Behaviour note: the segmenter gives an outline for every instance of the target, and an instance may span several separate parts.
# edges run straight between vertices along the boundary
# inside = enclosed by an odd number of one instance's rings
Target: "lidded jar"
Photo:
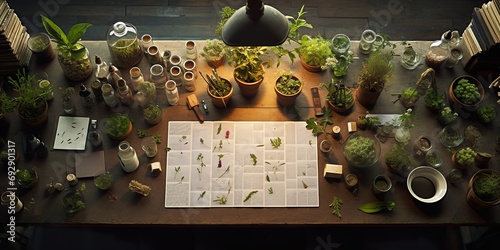
[[[122,167],[125,172],[130,172],[134,171],[138,168],[139,164],[139,160],[137,154],[135,150],[130,144],[130,143],[126,141],[122,141],[118,146],[119,150],[118,154],[120,159],[120,162]]]
[[[137,64],[143,58],[143,54],[139,38],[137,36],[137,30],[135,26],[129,23],[121,22],[117,22],[111,26],[107,33],[106,38],[108,46],[111,56],[113,64],[120,68],[129,68]]]
[[[450,41],[452,37],[452,33],[449,29],[441,36],[441,40],[437,40],[432,43],[431,44],[426,54],[425,61],[427,65],[431,68],[436,69],[440,68],[449,56],[449,49]]]

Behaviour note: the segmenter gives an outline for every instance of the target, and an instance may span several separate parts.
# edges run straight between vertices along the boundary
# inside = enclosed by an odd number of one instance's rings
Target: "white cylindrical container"
[[[148,48],[152,45],[154,44],[152,36],[149,34],[143,34],[141,38],[141,45],[144,52],[146,53]]]
[[[165,84],[165,90],[168,102],[171,105],[177,105],[177,104],[179,100],[179,95],[176,83],[174,80],[168,80]]]
[[[196,90],[196,87],[194,77],[195,79],[193,72],[189,71],[187,71],[184,73],[184,77],[183,81],[185,89],[189,92],[192,92]]]
[[[189,59],[195,60],[197,57],[197,49],[195,41],[189,40],[185,43],[186,54],[186,58]]]
[[[129,71],[131,81],[133,90],[137,92],[138,90],[138,85],[143,82],[144,82],[144,78],[141,69],[138,67],[132,67]]]
[[[181,86],[183,82],[183,73],[181,67],[177,66],[172,66],[170,70],[170,72],[171,80],[175,81],[175,82],[177,86]]]
[[[137,156],[136,152],[132,146],[126,141],[122,141],[119,145],[119,151],[118,153],[120,160],[121,165],[124,171],[129,172],[135,171],[139,166],[139,160]]]
[[[190,60],[186,60],[183,62],[183,66],[184,72],[190,71],[192,72],[195,79],[197,78],[197,74],[196,63],[194,60],[188,59]]]

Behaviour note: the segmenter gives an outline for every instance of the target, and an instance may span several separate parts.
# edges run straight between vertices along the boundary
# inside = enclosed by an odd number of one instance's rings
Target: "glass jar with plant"
[[[490,169],[481,169],[474,174],[469,181],[468,189],[467,194],[467,200],[469,205],[475,209],[484,209],[496,205],[500,204],[500,174],[498,171]]]
[[[301,39],[300,45],[298,49],[298,53],[300,57],[302,66],[307,70],[311,72],[318,72],[322,70],[321,66],[325,65],[327,61],[327,58],[335,58],[331,50],[331,42],[325,39],[320,35],[313,37],[307,35],[303,35]]]
[[[285,106],[289,106],[294,104],[296,99],[300,94],[302,90],[303,85],[299,79],[290,72],[282,72],[276,81],[275,86],[275,91],[277,95],[277,99],[279,104]]]
[[[363,63],[362,69],[358,72],[358,84],[356,92],[356,99],[365,107],[373,107],[376,103],[382,91],[390,81],[394,74],[394,70],[393,66],[390,62],[392,58],[392,53],[383,53],[379,50],[376,51],[369,54],[367,61]]]
[[[409,151],[405,149],[403,144],[397,143],[392,145],[391,149],[384,154],[385,162],[391,172],[397,173],[403,175],[401,176],[405,176],[409,171],[415,164],[415,162],[411,155]]]
[[[68,214],[72,214],[86,207],[86,204],[84,200],[83,192],[84,192],[86,188],[86,184],[84,183],[83,182],[79,188],[68,188],[64,190],[63,189],[61,204]]]
[[[137,87],[138,91],[135,96],[139,105],[144,108],[146,105],[156,103],[157,97],[157,90],[155,84],[155,83],[149,81],[145,81],[140,83],[139,83]]]
[[[450,107],[444,107],[440,112],[438,118],[439,123],[444,126],[450,124],[456,120],[458,116],[458,113],[453,111],[452,110]]]
[[[17,183],[20,187],[30,189],[28,188],[33,188],[36,184],[38,180],[38,175],[36,171],[37,170],[30,168],[32,169],[17,169],[15,173],[15,175]]]
[[[416,117],[416,115],[412,113],[412,109],[408,108],[405,113],[402,114],[395,123],[397,123],[394,125],[398,125],[398,127],[395,132],[394,136],[396,141],[397,141],[404,144],[408,143],[411,137],[411,133],[410,129],[416,124],[414,124]]]
[[[162,119],[162,110],[159,104],[149,104],[144,107],[143,112],[144,118],[146,122],[152,125],[155,125],[159,123]]]
[[[401,92],[399,100],[402,105],[406,108],[410,108],[414,106],[418,100],[420,95],[415,87],[409,87],[407,88],[406,88]]]
[[[106,34],[106,39],[113,64],[114,65],[120,68],[126,68],[128,69],[140,62],[143,57],[143,51],[140,44],[140,41],[137,35],[137,28],[133,25],[129,23],[123,22],[116,22],[109,28]]]
[[[324,84],[321,85],[326,86],[328,91],[327,98],[328,103],[332,110],[340,114],[344,114],[350,111],[354,104],[354,99],[353,94],[351,89],[345,86],[343,82],[339,81],[337,83],[333,77],[328,85]]]
[[[14,98],[18,105],[17,108],[18,116],[27,124],[31,126],[38,126],[46,122],[48,118],[48,106],[47,102],[42,95],[47,91],[45,89],[38,86],[38,82],[34,76],[29,74],[26,70],[26,68],[19,69],[14,77],[8,76],[8,82],[13,85],[13,90],[20,95]]]
[[[60,87],[60,89],[62,96],[62,105],[64,113],[70,115],[75,113],[76,112],[76,108],[73,97],[75,92],[74,88],[72,87],[66,87],[64,88]]]
[[[367,111],[367,115],[362,115],[358,116],[356,123],[357,127],[362,130],[368,129],[375,130],[379,121],[378,117],[376,116],[369,116],[369,114]]]
[[[372,135],[367,132],[363,131],[357,131],[350,135],[347,139],[344,145],[344,155],[349,164],[354,167],[363,168],[367,168],[373,166],[378,160],[380,156],[381,151],[380,144],[376,138]]]
[[[439,89],[433,88],[431,87],[426,90],[424,97],[424,105],[430,110],[434,112],[437,112],[443,108],[446,104],[446,93],[443,91]]]
[[[105,171],[97,174],[94,178],[94,182],[95,186],[99,188],[101,190],[105,190],[109,189],[112,185],[113,181],[113,177],[111,173],[109,171]]]
[[[231,47],[229,53],[228,60],[229,64],[234,66],[233,74],[236,81],[240,89],[241,94],[245,97],[252,97],[256,95],[259,87],[263,80],[265,71],[264,70],[263,62],[260,57],[265,54],[267,49],[266,47]]]
[[[458,150],[453,153],[452,157],[452,161],[455,166],[459,169],[463,170],[467,169],[467,168],[475,165],[476,152],[471,148],[470,147],[466,147]]]
[[[210,39],[206,40],[204,45],[200,53],[200,54],[211,67],[216,68],[224,64],[226,50],[226,46],[222,40],[218,39]]]
[[[436,168],[440,167],[441,166],[443,162],[442,158],[439,153],[435,150],[430,150],[432,151],[427,152],[425,156],[425,163],[430,166]]]
[[[116,113],[110,117],[106,120],[105,124],[105,128],[106,132],[112,139],[117,140],[122,140],[126,138],[131,134],[133,127],[131,122],[128,116],[124,114]]]
[[[401,65],[405,68],[409,70],[412,70],[419,66],[421,61],[421,56],[415,50],[411,44],[403,40],[402,45],[406,47],[404,47],[403,55],[401,57]]]
[[[464,137],[460,130],[451,125],[448,125],[443,128],[438,134],[440,142],[446,147],[449,148],[457,147],[458,146],[464,141]]]
[[[455,79],[452,83],[449,88],[449,92],[450,100],[455,104],[468,111],[473,111],[477,109],[477,105],[481,102],[484,96],[484,90],[482,84],[475,78],[471,76],[460,76]]]
[[[202,73],[201,75],[207,84],[208,85],[207,92],[211,98],[214,106],[220,108],[227,108],[227,106],[233,93],[234,88],[229,80],[220,77],[215,69],[212,70],[213,75],[206,74],[205,77]]]
[[[57,44],[56,48],[58,61],[63,70],[65,76],[72,81],[81,81],[89,77],[93,73],[93,68],[88,49],[79,41],[91,25],[90,23],[79,23],[72,26],[67,35],[62,30],[60,27],[47,17],[41,15],[42,22],[47,32],[51,37],[53,41]]]
[[[487,105],[483,105],[477,109],[477,114],[481,122],[486,124],[489,123],[490,123],[495,120],[496,116],[496,109],[494,105],[492,104],[485,104]]]

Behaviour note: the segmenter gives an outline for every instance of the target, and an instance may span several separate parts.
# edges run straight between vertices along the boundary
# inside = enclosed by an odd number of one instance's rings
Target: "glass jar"
[[[115,107],[118,103],[118,100],[115,94],[115,92],[111,84],[107,83],[105,84],[103,84],[101,88],[103,98],[107,106],[111,107]]]
[[[448,57],[449,53],[449,45],[451,37],[451,31],[447,31],[441,36],[441,40],[437,40],[432,43],[431,44],[426,54],[425,61],[428,66],[434,69],[437,69],[441,67],[444,63]]]
[[[406,144],[410,141],[411,136],[411,132],[410,127],[402,124],[402,125],[397,128],[394,135],[396,141],[401,143]]]
[[[100,80],[96,79],[91,83],[91,88],[94,95],[96,99],[96,100],[100,101],[104,100],[102,94],[102,89],[101,91],[102,85],[102,84]]]
[[[406,44],[403,52],[403,56],[401,58],[401,65],[405,68],[409,70],[412,70],[419,66],[421,60],[421,56],[415,51],[411,44]]]
[[[138,67],[133,67],[129,70],[130,78],[131,82],[133,91],[138,91],[138,85],[144,82],[144,78],[141,69]]]
[[[68,115],[74,114],[76,111],[76,107],[72,96],[64,96],[62,100],[62,105],[64,113]]]
[[[139,160],[136,153],[135,149],[131,146],[129,142],[125,141],[121,141],[118,147],[119,149],[118,155],[119,155],[121,165],[124,171],[129,172],[135,171],[138,168],[139,164]]]
[[[167,98],[168,103],[171,105],[177,105],[177,104],[179,100],[179,95],[176,83],[174,80],[168,80],[165,84],[165,90]]]
[[[369,54],[372,50],[372,46],[376,39],[377,34],[372,30],[368,29],[364,31],[363,30],[359,44],[359,51],[363,54]]]
[[[449,54],[444,64],[445,64],[445,67],[451,69],[462,59],[463,55],[463,53],[461,47],[457,46],[455,47],[450,48]]]
[[[147,57],[148,61],[152,64],[161,64],[163,60],[159,49],[156,45],[151,45],[147,50]]]
[[[32,52],[36,59],[37,63],[47,63],[52,61],[55,57],[55,51],[52,45],[50,37],[45,33],[39,33],[34,35],[29,38],[27,43],[28,47]]]
[[[155,64],[151,66],[150,71],[150,79],[155,85],[156,89],[162,89],[165,87],[165,83],[166,83],[168,79],[164,69],[162,65],[158,64]]]
[[[177,86],[181,86],[183,82],[183,76],[182,69],[178,66],[172,66],[170,70],[171,80],[175,81],[175,82]]]
[[[332,51],[333,51],[338,54],[343,54],[347,52],[350,48],[350,39],[347,35],[343,34],[336,34],[332,39]]]
[[[111,26],[107,33],[107,37],[106,38],[112,61],[117,67],[122,68],[129,68],[137,64],[142,59],[143,55],[143,51],[140,45],[140,42],[137,36],[137,30],[135,26],[129,23],[121,22],[117,22]]]
[[[88,49],[81,43],[77,43],[74,50],[64,53],[58,50],[57,57],[60,65],[62,69],[64,74],[69,80],[76,81],[82,81],[89,77],[93,73],[93,68]]]
[[[197,57],[197,49],[195,41],[189,40],[185,43],[186,58],[188,59],[195,60]]]

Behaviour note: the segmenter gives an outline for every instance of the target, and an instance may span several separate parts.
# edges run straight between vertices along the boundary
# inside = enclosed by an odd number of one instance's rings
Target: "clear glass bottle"
[[[131,106],[134,104],[134,98],[127,84],[124,79],[122,79],[118,81],[118,91],[120,102],[126,105]]]
[[[106,39],[112,60],[113,64],[120,68],[129,68],[137,64],[142,59],[143,55],[143,51],[141,47],[140,42],[137,36],[137,30],[135,26],[129,23],[123,22],[117,22],[111,26],[107,33]]]
[[[417,53],[413,48],[411,44],[407,43],[403,52],[403,54],[401,58],[401,65],[405,68],[411,70],[415,69],[420,64],[421,58],[420,54]]]
[[[103,98],[107,106],[111,107],[115,107],[118,103],[118,100],[115,94],[115,93],[114,89],[112,85],[108,83],[106,83],[102,85],[101,89]]]
[[[135,150],[130,144],[130,143],[126,141],[121,141],[118,147],[119,149],[118,155],[119,155],[121,165],[124,171],[128,172],[132,172],[136,170],[139,166],[139,160],[137,154]]]
[[[179,95],[177,85],[175,81],[173,80],[168,80],[165,84],[165,90],[167,98],[168,103],[173,106],[178,104],[179,99]]]
[[[101,88],[102,86],[102,82],[100,80],[96,79],[91,83],[91,88],[93,93],[96,100],[100,101],[104,100],[102,96],[102,92]]]
[[[431,68],[436,69],[440,68],[444,63],[448,57],[449,53],[449,44],[452,37],[452,32],[448,30],[441,36],[441,39],[436,41],[432,42],[426,54],[425,61],[427,65]]]
[[[151,66],[150,71],[150,79],[155,85],[156,89],[162,89],[165,87],[165,83],[166,83],[168,79],[164,69],[162,65],[158,64],[155,64]]]
[[[95,98],[93,93],[82,83],[80,86],[80,90],[79,94],[81,98],[83,107],[86,109],[92,109],[95,103]]]
[[[368,29],[363,31],[359,44],[359,51],[363,54],[369,54],[372,50],[372,46],[376,39],[376,35],[375,31]]]
[[[197,49],[195,41],[189,40],[185,43],[186,58],[188,59],[195,60],[197,57]]]
[[[33,135],[31,134],[26,137],[33,151],[38,158],[43,158],[47,157],[48,153],[48,149],[46,145],[39,139]]]
[[[138,85],[144,82],[144,78],[141,69],[138,67],[133,67],[129,70],[130,78],[131,82],[133,91],[138,91]]]
[[[172,80],[176,82],[177,86],[181,86],[183,82],[183,76],[182,69],[178,66],[172,66],[170,70],[171,81]]]
[[[109,72],[109,67],[106,62],[102,61],[102,59],[100,56],[96,55],[95,56],[95,60],[96,68],[95,73],[96,79],[100,80],[101,82],[103,81],[107,81],[110,73]]]

